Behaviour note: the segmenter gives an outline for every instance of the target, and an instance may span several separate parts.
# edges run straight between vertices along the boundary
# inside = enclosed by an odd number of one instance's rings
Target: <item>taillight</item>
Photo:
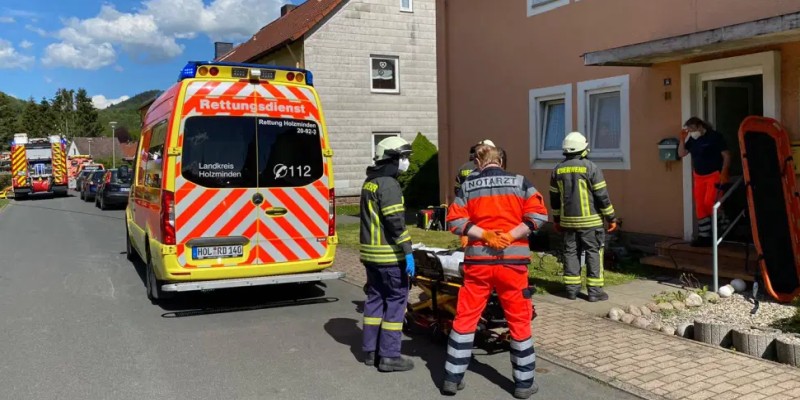
[[[162,191],[161,212],[161,221],[162,243],[165,245],[176,245],[175,226],[175,211],[174,192]]]
[[[329,227],[328,236],[334,236],[336,231],[335,229],[336,225],[335,202],[335,190],[330,188],[329,193]]]
[[[295,78],[295,73],[293,72],[288,72],[286,76],[286,79],[289,81],[293,81]]]

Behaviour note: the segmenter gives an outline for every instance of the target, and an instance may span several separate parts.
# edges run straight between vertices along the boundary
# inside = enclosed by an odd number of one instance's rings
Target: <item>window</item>
[[[563,139],[568,132],[572,131],[572,84],[535,89],[531,90],[529,95],[530,117],[530,129],[531,159],[535,162],[539,160],[559,160],[563,157],[561,148]]]
[[[608,168],[629,169],[630,159],[629,76],[621,76],[578,83],[578,118],[580,130],[586,135],[592,149],[591,158],[606,162],[604,166]]]
[[[413,0],[400,0],[401,5],[400,7],[401,11],[406,12],[413,12]]]
[[[211,188],[272,187],[298,187],[308,185],[321,178],[323,173],[323,160],[319,126],[314,121],[260,117],[238,117],[226,116],[198,117],[186,118],[184,129],[184,140],[182,158],[182,174],[186,179],[199,185]]]
[[[399,60],[397,57],[377,56],[370,57],[371,88],[372,92],[381,93],[399,93],[399,73],[398,68]]]
[[[528,8],[527,13],[528,17],[540,14],[569,4],[570,0],[527,0],[527,6]]]
[[[400,132],[374,132],[372,135],[372,150],[371,154],[374,160],[376,156],[377,144],[383,140],[387,138],[396,136],[400,136]]]
[[[153,127],[151,136],[149,142],[147,153],[147,162],[145,170],[145,185],[152,188],[160,188],[161,184],[163,168],[162,170],[167,128],[167,123],[164,121]]]

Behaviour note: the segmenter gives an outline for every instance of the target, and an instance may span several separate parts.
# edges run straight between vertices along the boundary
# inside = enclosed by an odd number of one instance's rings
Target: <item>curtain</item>
[[[543,150],[547,151],[552,150],[561,150],[563,140],[566,134],[565,119],[565,105],[563,101],[558,102],[547,102],[542,105],[542,115],[544,118],[543,124],[544,146]]]
[[[608,149],[615,150],[620,148],[621,126],[621,105],[620,92],[609,92],[590,95],[590,129],[589,136],[593,149]]]

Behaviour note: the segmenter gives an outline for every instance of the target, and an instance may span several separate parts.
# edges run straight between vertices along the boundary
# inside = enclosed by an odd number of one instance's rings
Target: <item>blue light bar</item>
[[[304,69],[282,66],[257,64],[210,61],[191,61],[181,70],[178,81],[185,79],[196,77],[196,70],[199,65],[236,67],[247,68],[266,69],[284,71],[301,72],[306,76],[305,81],[308,86],[313,86],[313,74],[309,71]]]

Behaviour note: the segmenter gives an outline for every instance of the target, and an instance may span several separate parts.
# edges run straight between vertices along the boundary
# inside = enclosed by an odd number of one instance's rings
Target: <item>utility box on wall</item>
[[[665,138],[658,143],[659,154],[660,160],[665,161],[674,161],[678,160],[678,155],[677,153],[678,149],[679,139],[675,138]]]

